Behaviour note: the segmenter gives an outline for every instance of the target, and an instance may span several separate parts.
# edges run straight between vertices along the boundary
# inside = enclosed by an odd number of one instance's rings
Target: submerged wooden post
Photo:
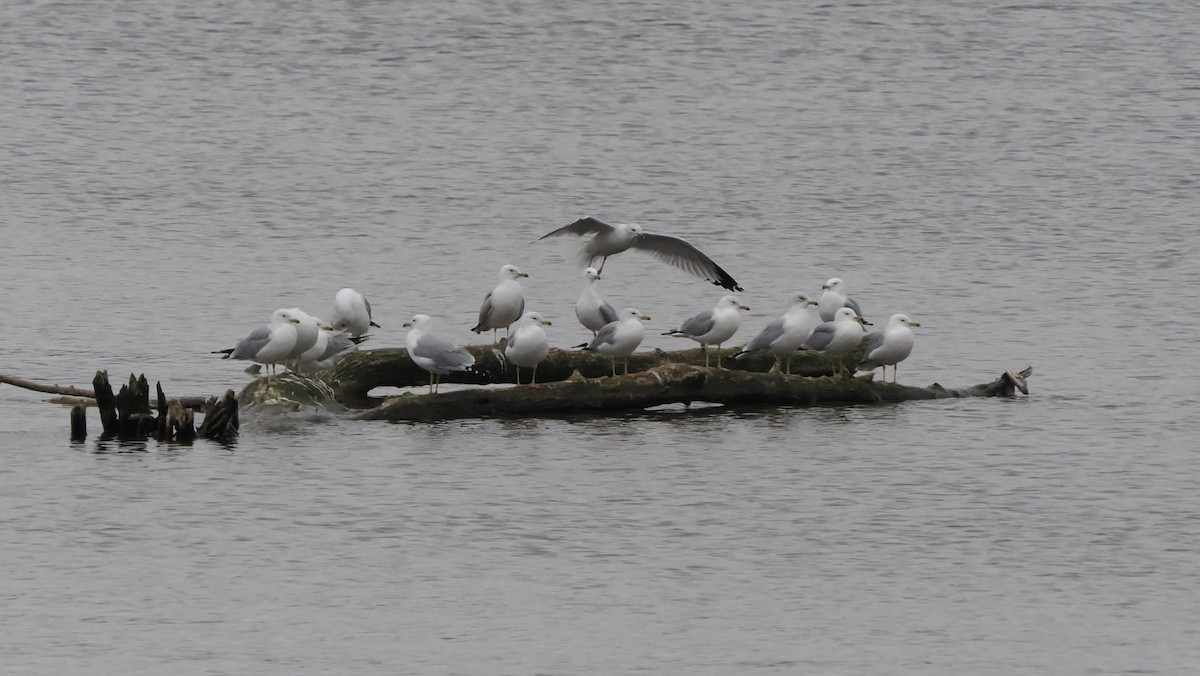
[[[81,441],[85,440],[87,435],[86,422],[86,408],[81,405],[74,405],[70,411],[71,431],[71,441]]]
[[[202,438],[227,440],[236,435],[240,426],[238,415],[238,409],[239,405],[236,393],[228,389],[221,399],[211,401],[205,413],[205,418],[196,435]]]
[[[106,370],[99,370],[93,380],[93,387],[103,429],[102,438],[111,438],[118,435],[118,416],[113,393]]]

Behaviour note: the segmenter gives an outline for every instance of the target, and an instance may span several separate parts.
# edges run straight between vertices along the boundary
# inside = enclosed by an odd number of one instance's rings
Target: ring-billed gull
[[[317,319],[322,325],[315,346],[299,356],[299,372],[304,373],[314,373],[331,367],[355,349],[357,345],[365,340],[367,336],[353,337],[349,332],[336,330],[331,324],[324,323]]]
[[[756,336],[739,351],[733,355],[735,359],[740,359],[751,353],[765,351],[775,356],[777,369],[779,359],[782,355],[786,360],[785,372],[790,375],[790,357],[807,339],[821,321],[816,311],[817,303],[801,292],[792,296],[791,304],[785,313],[771,322]]]
[[[678,328],[662,333],[666,335],[688,338],[700,343],[703,348],[707,367],[709,366],[708,345],[716,345],[718,354],[718,368],[721,368],[721,345],[735,334],[740,326],[741,318],[738,310],[749,310],[750,308],[741,304],[735,296],[727,295],[721,298],[714,308],[699,313],[685,320]]]
[[[531,384],[536,383],[536,375],[537,365],[549,354],[549,342],[543,326],[550,326],[551,322],[543,318],[541,314],[535,311],[523,313],[521,318],[511,325],[511,333],[504,352],[506,359],[516,366],[516,382],[520,385],[520,366],[533,369]]]
[[[858,364],[858,370],[872,371],[879,366],[883,368],[883,382],[886,382],[886,366],[893,365],[893,383],[896,383],[896,365],[910,355],[914,345],[914,335],[910,327],[920,327],[919,323],[912,320],[905,314],[895,314],[890,317],[885,329],[868,334],[866,350],[863,361]]]
[[[597,352],[611,357],[612,375],[616,376],[615,362],[618,357],[624,359],[624,374],[628,375],[628,357],[634,352],[644,339],[645,331],[642,321],[649,321],[651,317],[632,307],[628,307],[618,312],[619,319],[602,327],[590,343],[581,346],[584,350]]]
[[[299,320],[296,325],[297,337],[296,343],[289,354],[289,368],[295,371],[299,371],[300,356],[316,345],[321,329],[321,323],[314,317],[297,308],[290,308],[288,312]]]
[[[272,371],[280,363],[284,363],[289,359],[298,339],[297,325],[301,322],[300,318],[294,315],[287,309],[278,309],[272,313],[268,325],[259,327],[238,342],[234,348],[217,352],[224,354],[223,359],[231,358],[251,361],[268,366]]]
[[[640,225],[623,223],[610,225],[590,217],[585,217],[542,236],[538,241],[549,237],[569,234],[579,236],[593,235],[584,244],[580,253],[580,261],[585,265],[592,265],[597,257],[602,259],[598,270],[602,273],[605,261],[608,257],[632,248],[649,253],[661,261],[684,270],[716,285],[734,291],[743,290],[731,276],[710,258],[688,242],[676,237],[645,232]]]
[[[844,307],[837,310],[833,321],[822,323],[814,329],[812,335],[800,346],[802,350],[818,352],[837,360],[834,373],[840,374],[846,369],[840,358],[852,353],[862,342],[864,336],[863,319],[850,308]]]
[[[843,307],[851,308],[859,317],[863,315],[857,302],[847,296],[843,280],[835,277],[830,279],[821,287],[824,291],[819,300],[820,317],[824,322],[834,321],[837,310]]]
[[[370,327],[383,328],[372,320],[372,310],[370,304],[362,294],[351,288],[343,288],[335,295],[332,319],[330,324],[335,330],[348,332],[355,337],[360,336],[368,332]]]
[[[428,315],[418,314],[402,326],[410,329],[406,336],[406,345],[410,358],[421,368],[430,373],[430,393],[436,393],[440,382],[440,376],[448,373],[472,371],[476,360],[465,348],[459,347],[448,341],[431,334],[432,320]]]
[[[518,279],[529,276],[512,265],[504,265],[499,271],[499,281],[492,291],[487,294],[481,306],[478,324],[470,330],[478,334],[490,328],[494,333],[494,342],[498,342],[496,336],[497,328],[505,328],[508,336],[508,327],[524,313],[524,300],[521,286]]]
[[[595,284],[601,278],[599,273],[595,268],[587,267],[584,272],[585,281],[583,289],[575,307],[576,316],[580,323],[593,332],[593,337],[605,325],[618,319],[616,311],[600,297]]]

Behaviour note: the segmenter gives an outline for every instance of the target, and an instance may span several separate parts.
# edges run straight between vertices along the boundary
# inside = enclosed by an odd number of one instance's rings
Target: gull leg
[[[628,359],[627,356],[624,360],[624,368],[623,373],[624,375],[628,375],[629,371],[628,370]]]
[[[534,368],[533,366],[533,371],[531,381],[530,385],[531,384],[536,384],[536,372],[537,366],[536,362]]]
[[[717,350],[718,368],[722,368],[721,344],[717,344]]]
[[[610,358],[611,360],[612,376],[616,378],[615,362],[615,358]]]
[[[515,365],[516,373],[516,383],[517,385],[521,384],[520,381],[520,367]]]
[[[790,355],[786,357],[786,371],[785,371],[787,375],[791,375],[790,372]]]
[[[603,256],[601,264],[597,271],[598,275],[602,273],[604,265],[607,259],[607,256]]]
[[[705,364],[706,368],[709,367],[709,356],[706,344],[702,344],[702,348],[704,352],[705,360]]]

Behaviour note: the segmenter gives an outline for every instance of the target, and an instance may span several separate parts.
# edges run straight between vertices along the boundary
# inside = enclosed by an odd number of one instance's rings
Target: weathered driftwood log
[[[339,402],[353,408],[364,408],[380,404],[384,398],[368,396],[371,390],[378,387],[407,387],[427,384],[429,375],[413,362],[403,347],[352,352],[333,367],[319,374],[320,379],[328,384]],[[608,357],[592,352],[554,348],[538,366],[537,377],[539,384],[567,380],[575,371],[585,377],[611,376],[613,363]],[[442,377],[442,382],[481,384],[515,383],[515,369],[503,360],[503,346],[468,346],[476,361],[477,373],[452,373]],[[704,365],[704,353],[700,348],[666,352],[662,350],[638,352],[630,357],[628,363],[630,374],[640,372],[669,363]],[[833,374],[832,364],[826,358],[810,353],[797,352],[791,363],[792,375],[819,376]],[[723,365],[728,369],[766,372],[775,362],[770,355],[753,355],[737,361],[730,358],[736,349],[725,349]],[[528,382],[529,369],[522,369],[522,382]],[[616,372],[623,373],[623,363],[618,359]],[[715,365],[716,357],[714,349],[709,355]]]
[[[730,405],[747,404],[798,405],[894,402],[912,400],[971,397],[1011,396],[1015,390],[1027,391],[1024,379],[1032,373],[1032,368],[1019,373],[1007,372],[992,382],[961,389],[947,389],[936,384],[925,388],[875,382],[868,378],[805,377],[778,373],[753,373],[683,364],[668,364],[625,376],[594,378],[574,376],[564,381],[509,388],[473,389],[429,395],[406,394],[388,399],[382,404],[355,416],[363,420],[423,421],[478,417],[541,415],[574,412],[604,412],[645,408],[670,403],[709,402]]]
[[[237,396],[232,390],[228,390],[219,400],[215,399],[211,401],[205,412],[205,418],[200,428],[194,433],[201,438],[220,440],[229,440],[236,436],[240,428],[239,415],[239,404]],[[190,411],[187,411],[186,423],[191,424]]]
[[[0,374],[0,383],[13,385],[25,389],[45,393],[61,395],[46,401],[71,406],[83,406],[88,407],[97,406],[95,391],[68,386],[49,385],[10,375]],[[195,410],[203,410],[206,406],[210,397],[199,397],[191,396],[175,398],[182,406]]]

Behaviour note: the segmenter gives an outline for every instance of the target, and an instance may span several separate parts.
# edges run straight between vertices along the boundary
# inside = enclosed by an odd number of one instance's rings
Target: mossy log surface
[[[370,391],[379,387],[411,387],[428,384],[429,374],[414,364],[403,347],[353,352],[331,368],[318,375],[331,388],[337,401],[351,408],[367,408],[379,405],[385,398],[369,396]],[[592,352],[554,348],[538,367],[536,376],[539,384],[565,381],[577,372],[585,378],[612,376],[612,362],[608,357]],[[513,366],[503,361],[503,345],[467,347],[475,358],[477,371],[473,373],[455,373],[442,376],[442,383],[489,384],[516,383],[516,372]],[[675,351],[654,350],[635,353],[628,360],[630,375],[667,364],[689,364],[703,367],[705,360],[704,352],[698,348]],[[797,352],[790,362],[792,375],[817,376],[830,375],[833,371],[830,362],[819,355]],[[728,348],[723,351],[723,366],[729,370],[767,372],[775,362],[770,355],[753,355],[735,361],[730,357],[737,350]],[[528,383],[532,374],[530,369],[522,368],[521,383]],[[710,363],[716,366],[716,349],[710,351]],[[617,360],[617,373],[623,373],[623,362]]]
[[[802,405],[874,403],[969,397],[1012,396],[1016,390],[1026,391],[1025,378],[1033,372],[1029,368],[1019,373],[1007,372],[992,382],[961,389],[947,389],[938,385],[919,387],[875,382],[869,378],[814,377],[710,368],[688,364],[668,364],[625,376],[592,378],[577,375],[563,381],[501,389],[469,389],[431,395],[410,393],[388,399],[381,405],[356,415],[359,420],[428,421],[476,417],[498,417],[631,410],[671,403],[708,402],[729,405]]]

